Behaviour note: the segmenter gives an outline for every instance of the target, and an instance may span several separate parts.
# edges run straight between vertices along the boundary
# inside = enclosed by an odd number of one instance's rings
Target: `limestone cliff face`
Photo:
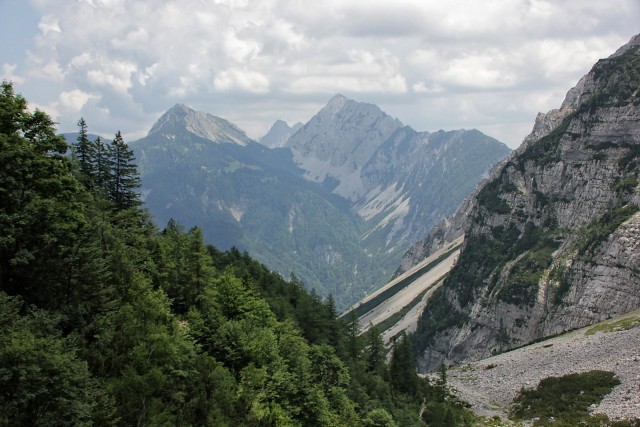
[[[640,306],[640,191],[638,183],[640,164],[640,35],[610,57],[600,61],[568,94],[560,109],[539,115],[531,134],[515,152],[492,172],[491,176],[451,220],[432,232],[427,240],[414,247],[414,254],[406,256],[406,264],[455,235],[465,234],[465,243],[457,265],[439,292],[429,302],[419,322],[415,342],[422,355],[418,364],[422,371],[435,370],[441,362],[452,363],[477,359],[528,343],[539,338],[597,322]]]
[[[304,178],[321,184],[333,193],[347,200],[352,210],[366,223],[362,241],[378,254],[384,252],[395,259],[411,244],[423,236],[444,217],[451,214],[493,166],[512,152],[504,144],[475,130],[463,130],[428,132],[418,132],[390,116],[374,105],[355,101],[337,94],[306,124],[287,140],[286,146],[290,148],[295,162],[304,172]]]

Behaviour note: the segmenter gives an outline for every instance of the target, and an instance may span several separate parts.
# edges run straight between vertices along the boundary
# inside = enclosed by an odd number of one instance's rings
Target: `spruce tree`
[[[418,381],[416,365],[410,341],[407,336],[403,333],[403,335],[397,339],[394,345],[389,370],[390,368],[391,385],[397,390],[412,395],[416,393]]]
[[[74,153],[78,163],[80,175],[80,180],[90,189],[93,185],[93,178],[94,174],[93,165],[92,145],[88,137],[87,126],[84,119],[81,117],[77,124],[79,128],[79,133],[74,148]]]
[[[386,350],[378,327],[371,324],[368,333],[368,342],[366,358],[367,360],[367,370],[372,373],[381,374],[385,371],[385,366]]]
[[[110,168],[109,147],[99,136],[91,143],[92,163],[93,181],[95,188],[102,190],[104,193],[108,194],[109,190],[108,186],[110,181]]]
[[[139,199],[139,195],[136,191],[140,186],[140,180],[133,152],[126,144],[123,139],[120,131],[118,131],[110,147],[110,162],[111,170],[109,188],[110,196],[119,210],[123,210],[139,206],[141,203]]]

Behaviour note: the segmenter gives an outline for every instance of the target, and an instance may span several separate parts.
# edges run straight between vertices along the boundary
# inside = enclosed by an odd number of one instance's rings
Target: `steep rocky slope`
[[[373,250],[383,250],[390,254],[399,251],[403,252],[414,242],[423,236],[436,224],[456,209],[465,197],[473,191],[478,181],[486,176],[491,167],[509,154],[510,150],[503,144],[475,130],[418,132],[391,117],[375,105],[355,101],[337,94],[315,116],[287,141],[297,165],[304,170],[306,179],[319,183],[332,192],[350,201],[353,211],[366,222],[365,243]]]
[[[538,116],[532,133],[518,150],[492,172],[491,177],[463,207],[465,213],[432,233],[429,241],[417,245],[405,264],[410,265],[421,252],[440,245],[439,240],[464,233],[465,240],[459,260],[442,287],[431,298],[419,322],[414,341],[420,354],[419,367],[424,372],[434,370],[443,361],[450,363],[479,359],[555,333],[588,325],[640,306],[640,193],[638,185],[640,154],[640,36],[636,37],[609,58],[599,61],[567,96],[560,109]]]
[[[304,125],[301,123],[297,123],[290,127],[287,123],[282,120],[277,120],[265,135],[257,141],[270,148],[280,148],[284,146],[289,138],[300,129]]]

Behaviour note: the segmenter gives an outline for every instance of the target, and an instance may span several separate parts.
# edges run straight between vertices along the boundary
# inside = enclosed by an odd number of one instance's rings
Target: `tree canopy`
[[[235,248],[225,253],[205,244],[200,228],[185,230],[173,220],[160,232],[142,208],[136,191],[140,184],[132,154],[117,131],[113,142],[89,141],[86,121],[79,119],[80,133],[71,156],[66,155],[68,147],[44,112],[28,112],[26,100],[14,93],[11,83],[3,82],[0,97],[0,339],[0,426],[157,426],[294,426],[425,425],[419,410],[436,387],[417,376],[406,344],[394,349],[391,367],[386,364],[386,351],[377,334],[367,338],[357,336],[357,325],[337,318],[333,299],[323,300],[296,279],[286,280]]]

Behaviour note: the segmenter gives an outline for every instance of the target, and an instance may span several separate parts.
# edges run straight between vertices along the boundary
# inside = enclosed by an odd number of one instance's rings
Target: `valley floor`
[[[542,342],[476,362],[452,368],[448,372],[449,384],[461,400],[468,402],[477,415],[492,417],[497,415],[505,419],[510,404],[522,388],[535,388],[543,378],[598,369],[614,372],[621,382],[597,407],[593,408],[593,412],[607,414],[611,419],[630,418],[640,418],[640,325],[630,329],[613,332],[599,332],[588,335],[589,327],[571,332]],[[612,323],[624,318],[634,317],[640,319],[640,310],[636,310],[628,314],[602,323]]]

